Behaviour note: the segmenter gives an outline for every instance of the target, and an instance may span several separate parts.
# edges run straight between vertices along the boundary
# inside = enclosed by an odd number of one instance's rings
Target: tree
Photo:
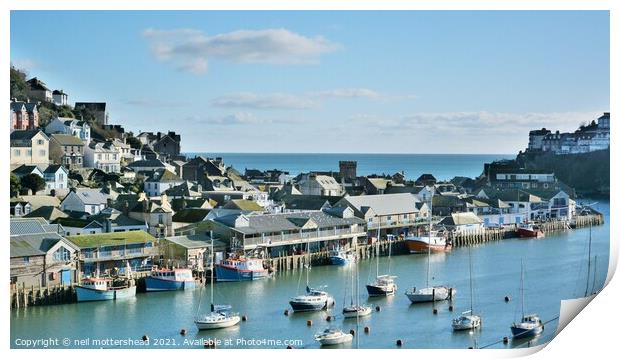
[[[23,189],[30,189],[32,192],[34,194],[39,191],[44,189],[46,184],[43,178],[36,174],[32,173],[21,178],[20,184]]]
[[[18,195],[21,189],[20,179],[14,174],[12,172],[10,175],[10,197],[14,197]]]
[[[140,149],[142,146],[142,144],[139,139],[138,139],[132,135],[128,135],[126,139],[126,143],[130,145],[131,148],[136,149]]]
[[[28,94],[28,85],[26,81],[26,77],[27,75],[25,71],[18,69],[11,64],[10,71],[10,97],[15,98],[20,101],[26,101]]]

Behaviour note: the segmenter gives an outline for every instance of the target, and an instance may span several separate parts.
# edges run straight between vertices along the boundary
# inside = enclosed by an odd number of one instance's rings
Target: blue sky
[[[609,110],[609,14],[605,11],[476,12],[472,11],[326,12],[100,11],[13,11],[11,15],[11,62],[43,80],[51,89],[65,89],[71,101],[107,101],[111,121],[135,132],[176,130],[182,134],[182,151],[227,152],[464,153],[513,153],[526,146],[528,130],[543,127],[568,131],[597,117],[598,113]]]

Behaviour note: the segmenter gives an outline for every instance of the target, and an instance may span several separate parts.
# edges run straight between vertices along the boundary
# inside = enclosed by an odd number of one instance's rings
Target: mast
[[[596,293],[596,279],[597,261],[597,257],[595,254],[594,261],[593,276],[592,293],[592,294]]]
[[[520,284],[521,300],[522,318],[524,317],[524,312],[525,314],[524,307],[524,274],[523,263],[523,259],[521,259],[521,279]]]
[[[587,275],[586,286],[585,290],[584,297],[588,297],[588,292],[590,275],[591,259],[591,251],[592,231],[592,222],[590,221],[589,233],[588,254],[588,260]]]
[[[311,259],[310,255],[309,238],[307,241],[307,257],[308,261],[306,264],[306,288],[310,287],[309,286],[309,279],[310,263]]]
[[[473,314],[473,279],[472,277],[473,267],[471,255],[471,246],[468,246],[469,261],[469,265],[470,285],[470,309],[472,316]]]
[[[211,268],[210,283],[211,289],[210,293],[211,307],[211,312],[215,312],[214,301],[214,288],[213,290],[214,284],[214,244],[213,233],[214,232],[210,231],[211,247]]]
[[[430,207],[429,214],[429,224],[428,241],[427,248],[428,246],[427,261],[427,271],[426,286],[429,287],[430,269],[430,256],[431,252],[430,247],[431,243],[432,221],[432,202],[434,194],[434,191],[431,191]]]
[[[379,222],[378,227],[377,238],[376,257],[376,265],[377,263],[376,270],[376,277],[379,277],[379,257],[380,253],[379,249],[380,239],[380,216],[379,218]]]

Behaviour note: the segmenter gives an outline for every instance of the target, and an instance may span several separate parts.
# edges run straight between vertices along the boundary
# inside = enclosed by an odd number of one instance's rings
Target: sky
[[[527,147],[529,129],[545,128],[569,132],[610,110],[609,12],[603,11],[188,11],[11,11],[11,63],[44,81],[50,89],[62,89],[69,94],[69,102],[84,101],[107,102],[110,123],[123,125],[127,131],[180,132],[182,152],[347,153],[476,153],[511,154]]]

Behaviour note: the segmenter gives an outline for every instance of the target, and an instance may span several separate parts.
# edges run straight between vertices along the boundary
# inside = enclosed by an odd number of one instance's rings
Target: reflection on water
[[[527,313],[538,313],[544,323],[558,316],[561,299],[575,298],[584,295],[587,278],[587,255],[589,232],[588,228],[551,235],[539,240],[510,239],[471,247],[474,278],[474,309],[482,318],[482,328],[473,332],[452,333],[451,320],[470,308],[469,283],[469,251],[465,248],[456,248],[449,253],[431,255],[431,284],[447,284],[457,289],[451,312],[449,301],[412,305],[404,293],[408,288],[426,284],[427,255],[411,255],[393,256],[390,265],[392,274],[397,276],[398,291],[395,296],[368,298],[364,285],[376,276],[376,262],[367,260],[358,263],[361,302],[374,308],[371,316],[360,318],[358,336],[346,346],[365,348],[396,348],[395,341],[401,339],[405,348],[467,348],[471,346],[505,348],[529,344],[517,342],[504,345],[501,338],[510,335],[510,325],[521,318],[519,286],[521,259],[525,264],[525,305]],[[144,334],[153,339],[174,339],[177,347],[200,347],[199,343],[183,343],[187,339],[230,339],[233,347],[286,347],[286,344],[274,344],[276,340],[303,340],[294,347],[318,348],[320,344],[313,339],[315,334],[330,326],[338,327],[346,332],[358,328],[356,321],[343,320],[341,313],[346,287],[349,295],[351,267],[325,266],[311,268],[310,284],[314,286],[327,285],[326,290],[336,299],[336,306],[329,311],[305,313],[293,313],[287,302],[305,288],[305,273],[298,271],[278,273],[275,278],[253,282],[235,283],[219,283],[215,285],[215,302],[233,305],[233,310],[247,316],[248,320],[225,330],[198,332],[193,322],[200,299],[202,308],[208,308],[209,287],[183,292],[140,293],[132,300],[113,302],[97,302],[26,308],[11,311],[11,346],[19,338],[68,337],[73,339],[103,337],[140,339]],[[609,204],[599,202],[597,209],[606,213],[606,225],[592,228],[592,258],[597,257],[596,273],[591,265],[590,289],[595,278],[597,291],[601,288],[607,273],[609,250]],[[544,343],[553,337],[557,324],[557,320],[546,323],[544,332],[529,345]],[[235,344],[241,339],[265,340],[265,344]],[[381,257],[380,273],[387,272],[387,258]],[[329,314],[337,316],[331,323],[325,320]],[[362,332],[367,325],[371,331],[368,335]],[[187,329],[187,336],[180,335],[180,329]],[[504,302],[506,295],[513,300]],[[284,316],[286,308],[291,313]]]

